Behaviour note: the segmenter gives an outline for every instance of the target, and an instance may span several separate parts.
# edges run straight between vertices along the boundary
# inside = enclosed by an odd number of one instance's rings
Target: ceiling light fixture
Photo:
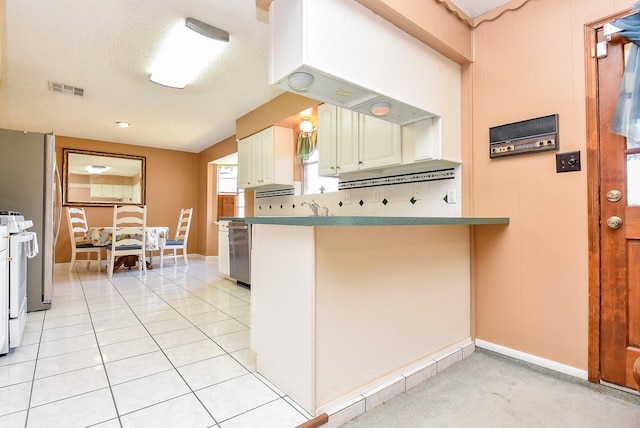
[[[122,128],[127,128],[131,125],[129,123],[125,122],[118,121],[117,123],[116,121],[117,126],[118,126]]]
[[[87,171],[91,174],[100,174],[104,172],[107,168],[106,166],[98,165],[91,165],[87,167]]]
[[[294,90],[300,92],[304,92],[310,87],[313,82],[314,78],[311,74],[304,72],[296,72],[291,74],[288,78],[288,85]]]
[[[370,111],[373,115],[378,116],[383,116],[389,113],[391,106],[389,102],[378,102],[371,105]]]
[[[225,31],[192,18],[186,18],[185,24],[174,27],[165,41],[152,67],[151,81],[165,86],[182,89],[203,71],[214,58],[220,54],[229,41],[229,34]]]
[[[313,125],[309,120],[308,118],[302,118],[302,120],[299,125],[300,130],[303,132],[309,132],[313,129]]]

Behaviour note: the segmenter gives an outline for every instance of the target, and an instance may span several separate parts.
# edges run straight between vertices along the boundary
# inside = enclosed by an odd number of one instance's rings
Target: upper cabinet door
[[[318,106],[317,139],[317,148],[319,157],[318,166],[319,175],[324,176],[334,176],[338,174],[336,153],[337,147],[337,112],[338,108],[334,105],[325,103]]]
[[[274,171],[274,161],[275,157],[274,144],[274,127],[270,127],[255,135],[260,135],[259,148],[260,153],[256,160],[260,165],[261,172],[259,181],[256,185],[264,185],[273,184],[275,176]]]
[[[359,150],[359,126],[360,114],[356,112],[346,109],[338,108],[337,119],[338,124],[337,145],[337,169],[340,174],[354,171],[358,171],[361,166]]]
[[[273,126],[243,139],[238,142],[238,188],[260,188],[264,189],[289,188],[293,186],[293,167],[295,146],[292,129],[277,126]]]
[[[251,187],[252,183],[252,169],[253,171],[252,157],[251,136],[238,141],[238,187],[242,189]]]
[[[402,160],[401,153],[401,127],[396,124],[366,115],[361,114],[359,118],[359,145],[360,169],[368,169],[380,167],[386,167],[400,164]]]

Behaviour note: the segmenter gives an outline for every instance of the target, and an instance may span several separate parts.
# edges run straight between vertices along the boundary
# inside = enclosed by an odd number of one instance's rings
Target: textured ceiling
[[[475,18],[484,14],[501,6],[510,2],[512,0],[450,0],[467,15],[471,18]]]
[[[0,128],[54,133],[60,135],[187,151],[197,152],[235,134],[235,120],[283,92],[268,85],[268,13],[256,8],[255,0],[163,0],[143,1],[121,0],[97,1],[75,0],[6,0],[6,18],[0,82]],[[185,17],[192,17],[230,32],[229,48],[198,78],[182,90],[163,87],[147,80],[152,57],[171,25]],[[506,3],[501,1],[453,0],[471,18]],[[51,81],[84,88],[85,97],[56,93],[48,90]],[[130,122],[132,127],[124,129],[115,126],[116,121]]]

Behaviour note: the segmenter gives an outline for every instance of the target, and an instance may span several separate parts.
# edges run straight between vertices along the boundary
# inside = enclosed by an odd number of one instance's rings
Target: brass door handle
[[[615,202],[619,201],[622,197],[622,192],[614,189],[615,190],[611,190],[606,193],[606,197],[609,202]]]
[[[618,229],[622,226],[623,222],[623,221],[620,217],[616,216],[612,216],[607,219],[607,226],[612,229]]]

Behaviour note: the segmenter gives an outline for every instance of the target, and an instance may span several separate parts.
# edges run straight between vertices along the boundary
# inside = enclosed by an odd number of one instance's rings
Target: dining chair
[[[84,208],[66,207],[67,218],[71,247],[71,261],[69,271],[73,270],[76,261],[77,253],[86,253],[87,268],[88,270],[91,260],[90,253],[96,253],[97,257],[98,273],[101,269],[101,257],[104,247],[93,245],[88,234],[88,225]]]
[[[115,268],[116,258],[131,256],[138,256],[139,268],[146,273],[145,246],[146,235],[145,231],[146,225],[146,206],[126,205],[122,206],[114,206],[113,215],[113,223],[111,241],[107,247],[107,255],[109,259],[109,269],[108,274],[111,279]]]
[[[187,245],[193,209],[192,207],[187,209],[181,209],[175,237],[175,240],[167,240],[165,246],[160,249],[160,267],[163,267],[164,254],[165,250],[173,250],[173,256],[174,264],[177,264],[177,250],[181,249],[185,264],[188,264],[187,255]]]

